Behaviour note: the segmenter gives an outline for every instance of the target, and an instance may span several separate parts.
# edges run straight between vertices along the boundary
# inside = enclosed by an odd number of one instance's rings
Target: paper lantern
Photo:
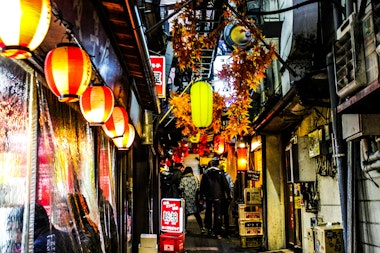
[[[76,45],[71,43],[62,43],[57,45],[57,47],[49,52],[46,57],[44,70],[47,83],[52,92],[57,96],[60,102],[75,102],[79,100],[79,96],[81,96],[87,88],[91,78],[92,68],[90,59],[87,53]]]
[[[189,141],[192,143],[198,143],[200,140],[200,135],[201,137],[200,133],[197,133],[197,134],[190,136],[189,137]]]
[[[110,117],[109,118],[102,126],[103,129],[106,134],[111,138],[115,138],[122,137],[128,128],[128,124],[129,120],[128,119],[128,115],[125,109],[121,106],[115,106]]]
[[[191,87],[190,92],[191,106],[191,110],[192,120],[195,126],[200,128],[204,127],[208,127],[212,122],[213,116],[213,93],[211,85],[203,81],[199,81],[194,83]]]
[[[237,170],[247,170],[248,160],[248,155],[247,153],[248,149],[246,148],[238,148],[237,151]]]
[[[214,138],[214,152],[215,152],[220,155],[221,154],[223,154],[225,149],[225,143],[224,138],[219,135],[216,135]]]
[[[31,1],[23,0],[0,0],[0,55],[7,58],[24,59],[32,56],[31,52],[37,48],[41,44],[45,37],[50,26],[51,14],[51,6],[49,0],[35,0]]]
[[[114,98],[112,90],[108,87],[104,85],[94,85],[94,84],[87,87],[87,88],[80,98],[79,102],[81,111],[85,119],[92,125],[103,125],[105,121],[107,121],[111,115],[114,108]]]
[[[135,136],[135,130],[132,124],[128,124],[128,129],[127,129],[122,137],[118,137],[113,139],[113,141],[118,150],[129,150],[134,140]]]

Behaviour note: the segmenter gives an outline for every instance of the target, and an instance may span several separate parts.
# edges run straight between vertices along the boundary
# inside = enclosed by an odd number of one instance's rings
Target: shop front
[[[132,90],[130,83],[135,82],[133,76],[129,75],[119,59],[101,20],[101,15],[94,3],[86,1],[55,1],[49,6],[46,1],[41,1],[48,10],[45,19],[49,21],[49,28],[39,47],[22,59],[8,55],[10,47],[5,46],[4,31],[0,35],[0,42],[2,53],[0,59],[0,158],[0,225],[0,252],[31,252],[38,247],[37,241],[42,240],[52,252],[114,252],[132,252],[137,249],[138,240],[132,240],[149,227],[153,218],[142,210],[153,210],[155,196],[150,189],[157,186],[153,179],[154,157],[152,150],[139,144],[142,133],[142,114],[141,95],[138,90]],[[60,81],[77,79],[81,70],[86,78],[82,92],[92,85],[104,85],[112,90],[113,109],[119,107],[125,109],[124,124],[126,128],[117,136],[110,136],[111,129],[105,123],[112,115],[99,124],[92,124],[85,116],[80,94],[72,94],[72,87],[68,88],[69,94],[56,94],[61,89],[54,87]],[[82,49],[83,65],[77,66],[70,60],[76,56],[70,54],[71,46]],[[72,72],[53,81],[52,72],[66,71],[57,69],[67,60],[66,70],[72,68]],[[68,50],[66,56],[52,51],[61,46]],[[115,139],[127,136],[132,141],[126,141],[119,145]],[[140,196],[134,196],[133,191],[141,192]],[[61,247],[61,242],[71,247]],[[87,58],[87,64],[90,70],[85,70]],[[44,226],[38,223],[45,220]],[[54,57],[61,62],[56,63]],[[141,201],[133,201],[134,197]],[[150,183],[146,184],[148,178]]]

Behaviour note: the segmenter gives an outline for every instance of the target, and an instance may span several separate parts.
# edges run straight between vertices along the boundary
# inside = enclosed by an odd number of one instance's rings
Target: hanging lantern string
[[[73,25],[69,22],[63,18],[63,16],[62,11],[57,8],[57,6],[53,5],[52,6],[52,13],[56,19],[55,22],[59,21],[62,26],[66,29],[66,36],[69,42],[73,41],[76,44],[89,55],[91,64],[93,71],[94,72],[96,77],[95,80],[99,81],[101,83],[105,84],[104,80],[101,76],[93,61],[94,56],[89,54],[88,53],[84,48],[82,43],[78,40],[76,35],[73,30]]]

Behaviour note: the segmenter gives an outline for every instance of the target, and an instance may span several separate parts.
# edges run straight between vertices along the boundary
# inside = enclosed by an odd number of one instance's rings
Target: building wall
[[[267,220],[268,250],[272,250],[284,248],[286,247],[285,239],[284,202],[284,180],[282,172],[282,162],[281,137],[278,135],[267,135],[265,139],[266,153],[265,159],[266,169],[266,182],[265,193],[267,197],[267,215]]]
[[[330,170],[334,168],[328,164],[332,161],[330,156],[322,154],[314,157],[310,157],[309,150],[310,147],[308,133],[312,132],[317,127],[321,127],[328,122],[328,118],[322,117],[318,119],[314,113],[305,118],[296,131],[298,135],[297,136],[299,175],[299,182],[313,182],[314,184],[317,195],[315,197],[318,201],[318,205],[317,212],[308,212],[305,201],[301,206],[302,228],[302,251],[306,253],[314,245],[308,245],[313,242],[307,237],[309,229],[313,226],[316,221],[321,225],[329,223],[342,223],[342,218],[340,204],[338,178],[338,174],[332,174],[324,175],[323,170]],[[323,110],[321,108],[322,113],[328,115],[328,109]]]

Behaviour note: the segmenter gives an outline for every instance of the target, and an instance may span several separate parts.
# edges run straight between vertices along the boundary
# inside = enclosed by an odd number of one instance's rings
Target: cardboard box
[[[182,252],[184,249],[184,234],[182,233],[164,233],[160,235],[160,241],[159,243],[160,247],[159,247],[161,252]]]
[[[142,248],[156,248],[157,246],[157,234],[141,234],[140,237],[140,244]]]
[[[344,251],[343,230],[341,226],[317,226],[314,228],[315,232],[315,253],[344,253]]]

